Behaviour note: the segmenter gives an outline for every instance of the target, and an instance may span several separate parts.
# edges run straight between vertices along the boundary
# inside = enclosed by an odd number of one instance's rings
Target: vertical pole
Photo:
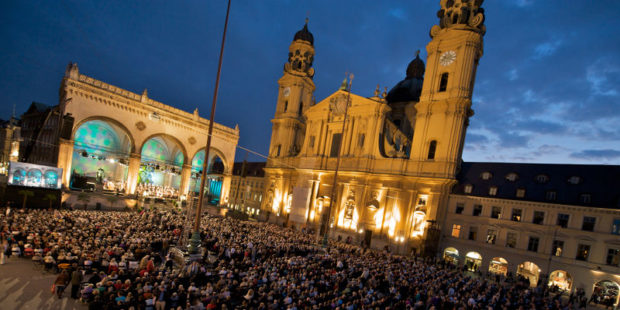
[[[334,198],[336,189],[340,162],[341,158],[341,154],[344,142],[346,128],[350,97],[352,82],[354,75],[350,73],[349,79],[348,92],[347,96],[345,109],[344,114],[343,125],[340,144],[338,148],[336,167],[335,168],[333,184],[331,189],[329,211],[325,210],[322,221],[323,230],[322,228],[323,235],[322,244],[325,248],[328,242],[329,224],[330,219],[335,205]]]
[[[222,40],[220,52],[216,79],[212,104],[205,153],[205,158],[203,163],[198,205],[193,228],[192,239],[191,237],[189,252],[193,254],[198,253],[198,249],[201,243],[200,236],[200,226],[203,200],[205,193],[204,189],[207,173],[208,163],[214,123],[214,117],[218,93],[224,49],[231,2],[230,0],[228,2]]]

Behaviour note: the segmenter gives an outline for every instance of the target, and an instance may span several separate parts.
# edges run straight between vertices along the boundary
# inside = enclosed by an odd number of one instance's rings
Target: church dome
[[[312,46],[314,41],[312,33],[310,33],[307,26],[308,24],[308,19],[306,19],[306,22],[303,28],[296,33],[294,37],[294,41],[299,40],[308,41]]]
[[[419,50],[416,54],[416,58],[409,63],[406,73],[406,78],[400,82],[389,91],[386,97],[388,104],[392,103],[401,102],[419,101],[419,99],[422,89],[424,72],[425,72],[425,63],[419,58]]]

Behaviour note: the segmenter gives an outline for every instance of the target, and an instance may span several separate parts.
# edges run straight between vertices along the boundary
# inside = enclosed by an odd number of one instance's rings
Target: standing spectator
[[[62,299],[62,295],[66,287],[70,280],[71,279],[66,270],[63,270],[57,277],[54,283],[56,292],[56,294],[60,300],[61,297]]]
[[[71,298],[75,299],[79,298],[78,294],[80,285],[83,279],[83,276],[82,272],[79,268],[75,268],[71,274]],[[75,264],[74,267],[76,267]]]

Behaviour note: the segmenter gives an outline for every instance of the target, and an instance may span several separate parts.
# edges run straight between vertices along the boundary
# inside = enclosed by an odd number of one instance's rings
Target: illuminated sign
[[[61,183],[62,169],[54,167],[18,162],[10,162],[8,178],[8,184],[11,185],[33,187],[59,189],[61,188]]]

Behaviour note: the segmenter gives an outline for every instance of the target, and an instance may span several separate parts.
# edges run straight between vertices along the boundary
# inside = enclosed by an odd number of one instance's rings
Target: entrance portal
[[[517,269],[517,275],[519,275],[529,280],[530,284],[531,287],[535,287],[537,284],[539,279],[539,275],[541,271],[541,269],[535,264],[531,262],[527,261],[519,265]]]

